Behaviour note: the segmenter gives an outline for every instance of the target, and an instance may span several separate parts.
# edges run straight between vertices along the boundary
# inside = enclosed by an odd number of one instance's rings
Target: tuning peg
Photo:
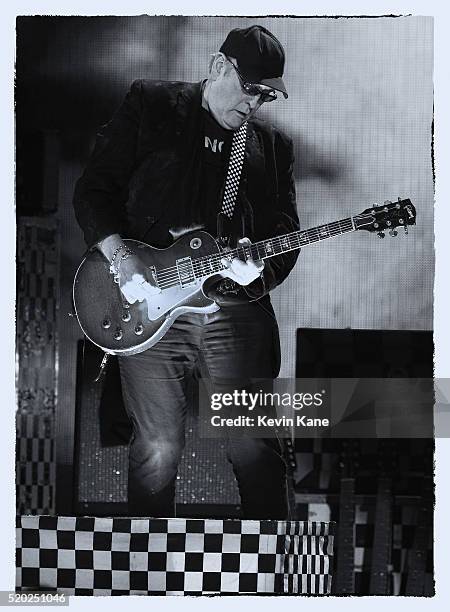
[[[398,234],[398,232],[394,229],[390,229],[389,232],[390,236],[393,237],[397,236]]]
[[[381,239],[385,237],[385,236],[384,232],[380,231],[380,233],[379,231],[377,235],[381,238]]]

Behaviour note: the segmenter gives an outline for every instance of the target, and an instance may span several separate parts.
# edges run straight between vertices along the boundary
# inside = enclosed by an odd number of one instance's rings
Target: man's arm
[[[129,302],[141,301],[159,291],[155,287],[150,272],[137,255],[127,249],[121,235],[124,225],[124,204],[128,196],[128,184],[135,165],[137,136],[142,112],[141,91],[141,81],[135,81],[121,106],[112,119],[98,134],[95,149],[82,176],[77,182],[74,195],[74,203],[75,213],[79,224],[83,230],[86,242],[90,246],[96,246],[111,265],[110,272],[115,275],[122,292]]]
[[[142,110],[141,81],[134,81],[124,101],[110,122],[98,132],[94,150],[85,170],[76,184],[73,201],[76,218],[83,231],[87,245],[91,246],[114,234],[122,234],[124,226],[124,212],[123,207],[128,197],[128,184],[135,165],[137,138]]]
[[[119,234],[114,234],[105,238],[96,245],[97,247],[111,265],[110,272],[117,275],[117,281],[124,296],[128,302],[133,303],[137,301],[141,302],[151,296],[161,292],[155,285],[150,271],[136,254],[128,248]]]
[[[124,249],[126,245],[119,234],[113,234],[109,236],[98,242],[96,246],[108,261],[111,262],[114,253],[118,251],[118,249]]]
[[[296,231],[300,228],[297,210],[295,184],[293,173],[294,156],[293,149],[293,144],[291,139],[277,132],[275,139],[275,153],[277,162],[278,178],[278,207],[276,213],[276,223],[271,236],[278,236]],[[284,281],[294,266],[300,251],[291,251],[264,260],[265,265],[260,277],[245,287],[246,294],[252,299],[259,299]]]

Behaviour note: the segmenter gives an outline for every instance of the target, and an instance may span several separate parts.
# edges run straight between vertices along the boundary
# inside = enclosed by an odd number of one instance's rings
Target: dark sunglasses
[[[277,93],[273,90],[266,90],[262,89],[259,85],[247,82],[246,82],[236,65],[227,57],[227,59],[232,65],[236,71],[239,79],[242,90],[248,95],[253,96],[259,96],[261,103],[271,102],[277,100]]]

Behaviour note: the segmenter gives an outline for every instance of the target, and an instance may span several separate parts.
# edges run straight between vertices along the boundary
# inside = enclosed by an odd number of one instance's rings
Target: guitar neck
[[[298,250],[308,245],[336,236],[351,232],[357,229],[353,217],[349,217],[344,219],[305,230],[301,230],[257,242],[247,246],[240,246],[226,254],[229,255],[243,256],[246,260],[249,254],[255,260],[263,260],[284,253],[291,251]]]
[[[355,479],[351,477],[341,478],[341,484],[339,508],[339,523],[337,557],[337,568],[334,588],[336,594],[355,594],[355,561],[354,557],[355,539]]]
[[[360,216],[344,219],[305,230],[301,230],[253,243],[241,245],[231,250],[201,257],[188,263],[183,262],[183,270],[178,270],[179,276],[188,277],[192,280],[211,276],[226,269],[221,261],[224,257],[231,260],[234,256],[244,261],[251,259],[256,260],[264,260],[286,252],[298,250],[310,244],[357,230],[370,222]]]
[[[389,570],[391,562],[392,530],[393,496],[392,498],[392,478],[388,476],[384,476],[379,478],[376,502],[376,506],[374,526],[374,539],[372,551],[369,591],[370,595],[390,595],[390,582],[391,576]]]

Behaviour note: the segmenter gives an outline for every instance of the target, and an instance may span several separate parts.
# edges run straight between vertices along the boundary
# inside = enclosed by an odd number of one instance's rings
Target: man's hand
[[[128,302],[132,304],[137,301],[141,302],[145,299],[149,299],[153,296],[161,293],[161,289],[155,286],[149,269],[143,263],[138,256],[133,254],[121,261],[119,271],[119,285],[122,293]]]
[[[227,270],[226,275],[237,283],[242,286],[246,286],[258,278],[259,278],[261,273],[264,268],[264,262],[261,260],[256,260],[250,259],[243,261],[238,258],[233,258],[231,261],[224,257],[220,260]],[[248,238],[242,238],[237,243],[243,246],[248,246],[252,244]]]
[[[160,289],[154,285],[154,281],[148,268],[137,255],[133,254],[122,260],[120,250],[115,257],[115,268],[119,270],[119,285],[122,293],[129,303],[141,302],[145,299],[150,298],[155,295],[161,293]],[[125,247],[125,244],[118,234],[114,234],[105,238],[97,245],[99,249],[110,263],[118,248]]]

